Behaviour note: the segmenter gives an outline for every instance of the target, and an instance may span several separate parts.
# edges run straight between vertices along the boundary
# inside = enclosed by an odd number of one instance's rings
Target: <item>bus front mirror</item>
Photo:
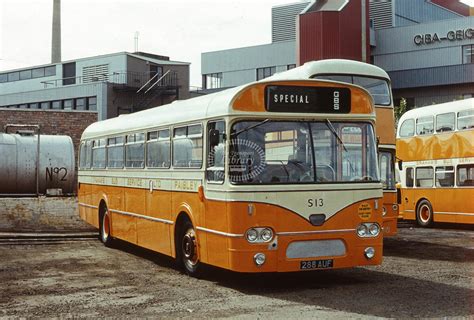
[[[402,165],[403,161],[402,160],[398,160],[398,163],[397,161],[399,171],[402,171]]]
[[[211,129],[210,131],[209,129],[209,143],[210,147],[213,147],[218,145],[219,143],[219,130],[215,129]]]

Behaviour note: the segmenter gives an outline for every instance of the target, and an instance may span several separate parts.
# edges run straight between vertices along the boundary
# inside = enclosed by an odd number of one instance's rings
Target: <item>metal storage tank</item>
[[[48,189],[53,192],[61,189],[60,194],[69,194],[74,192],[75,184],[75,164],[74,149],[72,140],[69,136],[49,135],[40,135],[38,144],[38,136],[29,131],[23,133],[17,134],[0,133],[0,195],[23,195],[44,194],[49,193]]]

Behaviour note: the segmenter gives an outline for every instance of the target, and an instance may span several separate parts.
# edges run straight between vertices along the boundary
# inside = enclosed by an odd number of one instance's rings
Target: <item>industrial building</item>
[[[0,129],[7,124],[33,124],[40,125],[41,133],[50,134],[63,134],[72,136],[76,148],[83,130],[92,122],[118,116],[120,114],[133,112],[168,103],[178,99],[187,99],[189,95],[189,62],[170,61],[169,57],[141,52],[132,53],[121,52],[48,64],[0,72]]]
[[[203,88],[209,92],[239,85],[267,77],[277,72],[285,71],[308,61],[335,58],[351,59],[375,64],[387,71],[392,80],[392,87],[395,100],[406,98],[409,107],[445,102],[474,96],[474,9],[456,0],[318,0],[310,2],[305,1],[272,7],[272,42],[268,44],[203,53],[201,70],[203,81]]]

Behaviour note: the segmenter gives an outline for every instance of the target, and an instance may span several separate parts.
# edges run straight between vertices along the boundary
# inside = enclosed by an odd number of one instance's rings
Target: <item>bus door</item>
[[[404,174],[405,186],[402,186],[401,193],[401,205],[403,213],[404,218],[415,219],[415,202],[414,177],[415,172],[413,167],[406,167],[404,171],[400,174]]]
[[[226,150],[225,146],[226,140],[226,129],[224,120],[210,121],[207,125],[207,137],[206,176],[204,196],[209,193],[224,191]],[[205,200],[204,209],[205,213],[202,220],[206,228],[217,230],[225,230],[228,228],[227,209],[226,201],[219,201]],[[201,247],[207,249],[201,250],[201,254],[205,255],[209,252],[227,252],[227,242],[222,240],[221,236],[210,233],[201,233],[200,242]],[[220,265],[226,265],[228,262],[226,255],[211,254],[204,260],[211,264]]]

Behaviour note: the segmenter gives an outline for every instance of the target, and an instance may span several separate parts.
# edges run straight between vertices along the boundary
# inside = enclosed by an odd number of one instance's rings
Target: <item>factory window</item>
[[[51,108],[54,109],[61,109],[61,101],[59,100],[57,101],[52,101]]]
[[[3,83],[8,81],[8,75],[6,74],[0,74],[0,83]]]
[[[257,71],[257,80],[260,80],[268,77],[273,75],[276,71],[276,67],[274,66],[270,67],[258,68]]]
[[[21,109],[27,109],[28,108],[28,104],[20,104],[18,107]]]
[[[45,69],[45,74],[46,78],[48,76],[55,76],[56,74],[56,66],[51,66],[43,68]]]
[[[78,110],[86,110],[85,99],[86,98],[77,98],[75,101],[75,109]]]
[[[463,64],[469,64],[474,63],[474,45],[466,45],[462,47],[462,54]]]
[[[287,66],[287,70],[288,70],[292,69],[296,67],[296,64],[290,64],[288,65]]]
[[[37,78],[46,76],[45,75],[45,68],[36,68],[38,69],[33,69],[32,72],[32,78]]]
[[[50,102],[48,101],[46,102],[41,102],[41,109],[50,109]]]
[[[63,101],[63,109],[68,110],[72,110],[73,106],[73,99],[68,99]]]
[[[19,72],[11,72],[13,73],[8,73],[8,79],[9,83],[11,81],[15,81],[19,80]]]
[[[38,103],[30,103],[29,106],[30,109],[38,109],[39,105]]]
[[[93,110],[93,111],[97,110],[97,98],[95,97],[89,97],[88,99],[87,97],[88,103],[88,110]]]
[[[22,80],[31,79],[32,77],[32,70],[23,70],[25,71],[20,71],[19,78],[20,76],[20,80]]]
[[[204,86],[206,89],[210,89],[221,88],[222,86],[222,73],[211,73],[213,74],[208,74],[204,75],[204,82],[205,82]]]

